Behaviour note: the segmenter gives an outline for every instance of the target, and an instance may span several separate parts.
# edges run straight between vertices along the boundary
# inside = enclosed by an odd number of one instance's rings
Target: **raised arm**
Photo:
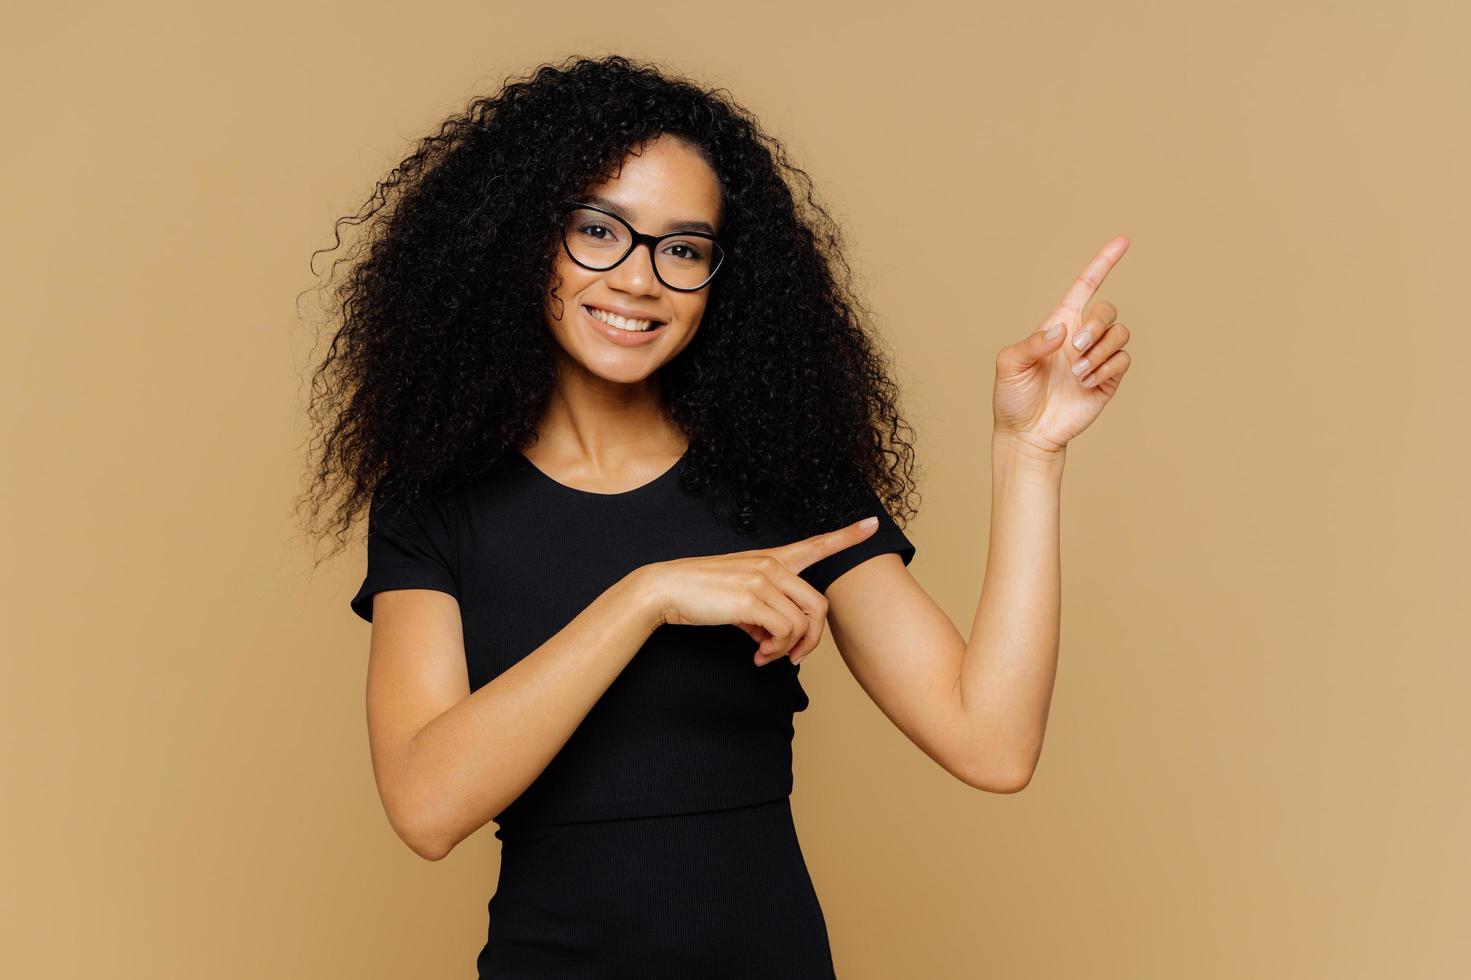
[[[1092,422],[1117,390],[1131,360],[1123,347],[1129,336],[1112,303],[1100,302],[1084,317],[1084,308],[1130,243],[1120,235],[1104,244],[1032,335],[1003,349],[998,355],[991,454],[992,489],[988,560],[969,636],[962,636],[944,613],[894,555],[878,555],[852,568],[829,586],[829,619],[836,646],[861,686],[904,733],[939,764],[970,785],[995,792],[1017,792],[1029,783],[1041,753],[1057,668],[1061,603],[1059,540],[1061,481],[1068,444]]]

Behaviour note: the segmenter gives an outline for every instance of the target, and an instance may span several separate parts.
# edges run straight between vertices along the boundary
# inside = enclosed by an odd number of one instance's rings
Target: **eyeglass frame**
[[[655,276],[662,285],[672,290],[683,292],[696,292],[709,286],[720,270],[724,268],[728,247],[716,236],[696,231],[675,231],[657,236],[642,233],[633,228],[632,224],[618,214],[599,206],[568,200],[562,203],[562,213],[579,209],[591,210],[608,216],[619,222],[630,231],[632,241],[625,253],[609,266],[603,267],[588,266],[574,255],[567,241],[567,230],[564,224],[559,233],[564,250],[577,265],[591,271],[609,271],[622,263],[642,244],[649,244],[651,267]],[[681,287],[670,284],[663,277],[658,268],[655,248],[665,239],[694,236],[712,242],[720,249],[720,257],[711,273],[700,285],[693,287]]]

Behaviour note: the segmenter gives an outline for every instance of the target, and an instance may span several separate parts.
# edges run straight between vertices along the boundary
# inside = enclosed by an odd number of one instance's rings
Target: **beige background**
[[[846,978],[1447,978],[1471,975],[1467,595],[1467,189],[1470,14],[1457,2],[1174,5],[1127,0],[1103,5],[773,4],[33,4],[12,8],[4,43],[4,517],[4,877],[0,973],[11,977],[328,978],[469,977],[481,943],[499,846],[487,826],[439,864],[421,861],[393,836],[372,785],[362,701],[369,628],[346,607],[362,573],[361,543],[313,575],[290,508],[303,479],[303,377],[312,360],[308,259],[418,135],[506,76],[571,53],[627,52],[729,87],[787,144],[844,223],[920,437],[924,483],[913,572],[965,629],[975,608],[987,548],[989,403],[995,350],[1032,329],[1097,246],[1120,232],[1134,244],[1103,290],[1132,332],[1133,369],[1110,409],[1073,444],[1063,486],[1064,644],[1046,748],[1032,786],[1015,797],[968,790],[923,756],[868,702],[827,641],[802,673],[814,704],[798,721],[796,817]]]

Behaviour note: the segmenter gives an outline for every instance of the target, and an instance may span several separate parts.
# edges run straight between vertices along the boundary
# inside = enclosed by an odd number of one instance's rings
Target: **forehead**
[[[718,228],[721,206],[720,186],[717,176],[699,152],[678,139],[664,136],[629,154],[613,177],[590,187],[582,199],[614,211],[644,231],[656,233],[674,227],[685,227],[702,222]]]

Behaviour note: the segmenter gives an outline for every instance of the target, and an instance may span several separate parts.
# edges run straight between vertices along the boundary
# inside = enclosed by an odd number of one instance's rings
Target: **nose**
[[[660,284],[654,272],[652,246],[645,241],[636,245],[631,253],[621,262],[606,274],[610,286],[635,295],[658,295],[660,291]]]

